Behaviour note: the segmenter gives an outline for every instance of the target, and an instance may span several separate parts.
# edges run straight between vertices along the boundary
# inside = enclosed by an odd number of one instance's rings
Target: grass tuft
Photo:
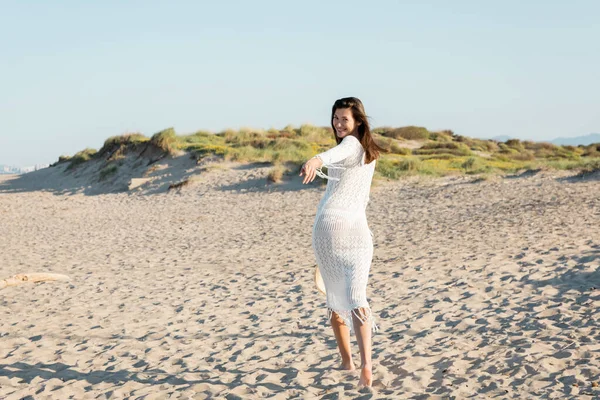
[[[278,183],[282,182],[283,178],[283,177],[287,171],[286,170],[284,166],[280,165],[275,165],[270,171],[267,177],[268,182],[274,183]]]
[[[98,152],[94,149],[91,148],[87,148],[77,153],[71,158],[70,159],[70,163],[68,167],[67,166],[67,170],[71,170],[87,161],[91,160],[96,154]]]
[[[150,140],[151,143],[162,150],[167,153],[172,154],[177,150],[177,146],[178,140],[176,136],[174,128],[168,128],[154,134]]]
[[[99,178],[100,181],[103,181],[112,176],[115,175],[118,169],[117,165],[112,164],[114,165],[109,165],[104,168],[100,171]]]

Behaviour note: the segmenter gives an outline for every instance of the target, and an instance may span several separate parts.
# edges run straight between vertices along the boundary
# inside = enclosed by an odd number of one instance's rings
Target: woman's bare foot
[[[350,361],[346,362],[343,361],[341,365],[340,369],[344,370],[351,371],[355,370],[355,366],[351,359]]]
[[[358,387],[360,388],[365,387],[369,387],[369,389],[372,385],[372,366],[370,365],[363,365],[362,367],[361,365],[361,370],[359,382]]]

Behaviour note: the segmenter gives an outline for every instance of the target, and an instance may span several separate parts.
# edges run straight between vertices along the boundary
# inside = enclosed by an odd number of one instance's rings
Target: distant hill
[[[572,137],[569,138],[565,137],[556,138],[550,142],[557,145],[571,145],[575,146],[580,145],[587,145],[595,143],[600,143],[600,133],[592,133],[584,136]]]
[[[586,146],[595,143],[600,143],[600,133],[592,133],[587,135],[574,137],[561,137],[551,140],[531,140],[537,142],[548,142],[557,145],[570,145],[575,146],[582,145]],[[507,135],[500,135],[495,137],[487,138],[481,138],[487,140],[492,140],[500,142],[505,142],[508,140],[515,138]]]
[[[513,138],[507,135],[499,135],[488,139],[500,142],[505,142],[508,140],[512,139]]]

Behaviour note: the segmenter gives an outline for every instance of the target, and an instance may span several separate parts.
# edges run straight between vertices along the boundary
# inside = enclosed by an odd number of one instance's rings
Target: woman
[[[380,149],[373,140],[363,105],[359,99],[350,97],[337,100],[332,107],[331,124],[334,131],[337,146],[308,160],[301,169],[300,176],[304,175],[303,184],[312,182],[317,175],[328,179],[326,191],[319,205],[314,224],[312,245],[320,272],[326,288],[328,313],[341,356],[343,370],[354,370],[350,347],[350,332],[355,331],[361,358],[361,371],[359,385],[370,387],[372,383],[371,330],[377,330],[366,296],[366,288],[373,251],[372,235],[368,226],[365,212],[369,197],[370,187]],[[320,170],[323,166],[328,168],[328,176]]]

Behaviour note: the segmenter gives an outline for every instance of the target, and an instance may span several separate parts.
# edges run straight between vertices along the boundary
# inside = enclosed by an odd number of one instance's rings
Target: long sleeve
[[[319,154],[316,157],[320,158],[324,166],[329,166],[340,162],[346,159],[351,156],[359,154],[362,149],[362,146],[359,140],[355,136],[348,136],[344,137],[340,144],[329,150]]]

